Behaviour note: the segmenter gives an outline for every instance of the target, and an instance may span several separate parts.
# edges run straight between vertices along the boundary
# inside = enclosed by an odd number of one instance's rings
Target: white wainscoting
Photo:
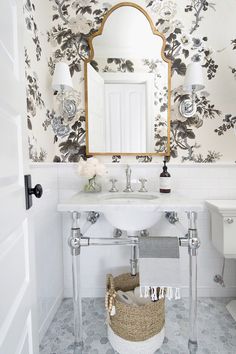
[[[33,187],[37,182],[43,185],[43,195],[41,199],[37,199],[33,196],[33,206],[35,237],[36,261],[37,304],[38,308],[38,315],[39,337],[41,341],[62,301],[64,288],[63,279],[63,257],[61,215],[57,212],[58,196],[58,170],[52,165],[40,164],[31,164],[32,181]]]
[[[177,193],[182,196],[203,200],[210,199],[236,199],[236,164],[177,165],[172,164],[169,168],[172,178],[172,193]],[[206,210],[198,215],[199,236],[202,241],[198,259],[198,270],[199,274],[198,281],[199,296],[236,296],[236,262],[232,260],[226,260],[225,273],[226,288],[222,288],[213,281],[214,274],[221,273],[223,258],[214,248],[211,241],[209,212]],[[128,268],[129,262],[129,251],[127,247],[90,247],[82,249],[81,260],[81,280],[83,297],[103,296],[105,287],[105,277],[107,273],[112,272],[116,274]],[[57,164],[54,168],[58,169],[59,200],[61,201],[81,190],[85,180],[77,176],[75,164]],[[148,179],[148,191],[157,191],[161,169],[161,164],[132,164],[132,184],[137,191],[139,186],[138,178],[143,177]],[[64,297],[72,297],[71,274],[71,259],[67,241],[70,231],[70,216],[66,214],[63,218],[62,226],[63,230],[64,279]],[[187,229],[186,215],[180,214],[180,224],[176,226],[170,225],[163,216],[158,225],[150,230],[152,235],[183,235]],[[116,176],[119,182],[118,186],[120,191],[124,190],[125,178],[125,164],[106,164],[107,172],[103,180],[104,190],[108,190],[109,186],[108,181],[110,177]],[[96,236],[111,237],[114,228],[101,216],[97,223],[89,229],[87,236]],[[181,249],[181,273],[188,276],[188,255],[186,249]],[[182,294],[188,296],[188,283],[187,278]],[[85,223],[82,218],[81,226]]]

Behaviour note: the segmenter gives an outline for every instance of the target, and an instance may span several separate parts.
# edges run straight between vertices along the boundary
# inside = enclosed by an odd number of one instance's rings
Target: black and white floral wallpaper
[[[157,29],[165,34],[167,43],[165,50],[166,56],[172,60],[172,103],[171,126],[171,161],[203,163],[218,162],[236,162],[236,137],[233,130],[236,125],[236,34],[234,15],[236,8],[235,0],[220,1],[192,0],[139,0],[135,2],[145,8],[150,15]],[[106,11],[120,1],[84,0],[51,0],[40,2],[26,0],[24,5],[25,23],[25,61],[30,160],[34,161],[57,162],[75,162],[85,155],[85,135],[83,59],[88,53],[87,37],[98,28]],[[56,108],[50,84],[56,62],[62,60],[68,62],[76,91],[79,98],[77,115],[73,121],[65,123]],[[186,96],[181,87],[183,82],[187,64],[192,61],[200,61],[204,70],[205,82],[205,89],[196,94],[197,112],[192,119],[184,119],[178,112],[178,105]],[[142,162],[158,161],[160,158],[137,156],[136,160]],[[121,156],[114,156],[105,160],[116,163],[122,161]]]
[[[48,161],[52,158],[50,145],[52,145],[53,134],[44,134],[42,123],[45,117],[48,107],[52,107],[51,91],[48,88],[48,73],[47,56],[51,56],[50,48],[48,45],[46,34],[46,30],[49,25],[49,19],[51,22],[51,16],[44,15],[44,17],[40,18],[42,12],[43,13],[48,14],[43,7],[39,10],[35,3],[30,0],[25,0],[24,4],[25,32],[24,40],[25,52],[25,81],[27,101],[27,115],[28,137],[29,157],[32,162],[43,162]]]

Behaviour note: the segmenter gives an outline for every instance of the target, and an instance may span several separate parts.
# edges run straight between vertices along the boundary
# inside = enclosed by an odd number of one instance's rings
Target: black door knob
[[[25,192],[26,210],[28,210],[32,205],[32,195],[33,195],[37,198],[41,198],[41,197],[43,193],[43,189],[41,184],[36,184],[34,188],[32,188],[31,179],[31,175],[26,175],[24,176],[25,186]]]
[[[43,189],[41,184],[36,184],[34,188],[30,188],[29,190],[29,194],[32,195],[32,194],[35,195],[36,198],[41,198],[41,197],[43,193]]]

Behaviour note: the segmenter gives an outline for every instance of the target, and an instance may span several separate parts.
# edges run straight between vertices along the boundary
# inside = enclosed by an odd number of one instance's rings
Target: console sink
[[[103,214],[108,221],[116,228],[127,231],[128,235],[132,235],[137,231],[147,229],[159,222],[163,212],[168,211],[184,212],[185,211],[201,211],[203,207],[201,202],[192,200],[186,199],[173,193],[169,195],[162,195],[156,192],[146,193],[134,192],[124,193],[126,192],[116,193],[87,193],[79,192],[66,201],[59,203],[58,210],[66,212],[76,211],[81,212],[96,211]]]

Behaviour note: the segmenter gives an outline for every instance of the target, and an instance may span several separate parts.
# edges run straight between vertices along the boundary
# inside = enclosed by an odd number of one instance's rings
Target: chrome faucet
[[[131,186],[131,173],[132,171],[129,165],[127,165],[127,167],[125,171],[126,173],[126,189],[125,187],[124,192],[133,192],[133,190]]]

